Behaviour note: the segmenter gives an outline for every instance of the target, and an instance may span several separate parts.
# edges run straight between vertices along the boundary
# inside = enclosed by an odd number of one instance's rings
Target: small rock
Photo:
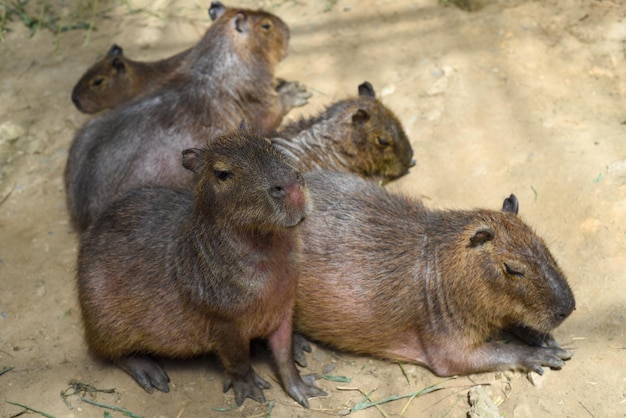
[[[381,97],[384,97],[394,93],[396,88],[395,89],[395,85],[391,84],[386,86],[384,86],[381,90],[381,94],[380,92]]]
[[[328,364],[323,367],[322,372],[324,374],[328,374],[334,371],[335,369],[335,365],[331,364]]]
[[[450,76],[453,74],[453,69],[448,66],[442,66],[441,70],[443,74],[427,89],[426,94],[429,96],[435,96],[443,93],[448,89]]]
[[[14,143],[22,137],[25,133],[25,129],[22,127],[9,121],[0,125],[0,142]]]
[[[470,406],[468,413],[468,418],[500,418],[501,416],[497,407],[487,393],[486,389],[482,386],[479,385],[471,389],[468,394]]]
[[[580,224],[580,227],[581,231],[588,233],[593,233],[597,232],[598,229],[601,224],[601,223],[598,219],[592,218],[588,218]]]
[[[38,287],[36,292],[37,296],[41,297],[45,295],[46,293],[46,286],[42,284]]]
[[[626,160],[622,160],[620,161],[614,162],[608,165],[607,172],[613,174],[613,173],[618,174],[622,174],[626,173]]]
[[[545,374],[543,376],[538,374],[534,372],[530,372],[527,374],[527,378],[534,387],[540,388],[543,384],[545,378]],[[545,369],[544,372],[545,373]]]

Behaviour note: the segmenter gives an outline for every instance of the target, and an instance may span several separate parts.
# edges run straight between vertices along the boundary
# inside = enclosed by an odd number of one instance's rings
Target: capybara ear
[[[511,194],[509,197],[504,200],[502,210],[504,212],[510,212],[516,214],[518,214],[519,207],[519,203],[518,200],[514,194]]]
[[[109,50],[107,54],[109,56],[119,56],[123,55],[123,49],[119,46],[117,44],[113,44]]]
[[[235,19],[235,27],[238,32],[243,33],[248,33],[249,29],[249,26],[247,16],[245,12],[243,11],[239,11],[236,16]]]
[[[125,71],[125,66],[124,62],[120,59],[118,58],[114,58],[111,63],[112,67],[118,70],[119,71]]]
[[[217,20],[221,15],[223,15],[226,10],[225,6],[219,1],[213,1],[210,6],[208,10],[208,13],[210,17],[213,21]]]
[[[206,150],[195,148],[190,148],[182,151],[183,161],[182,163],[185,168],[197,174],[201,174],[200,173],[205,164],[204,154]]]
[[[375,98],[375,92],[372,85],[368,81],[364,81],[363,83],[358,86],[358,90],[359,96],[367,96]]]
[[[358,109],[352,116],[352,120],[353,124],[362,124],[366,122],[370,119],[370,115],[369,114],[366,110],[362,109]]]
[[[493,230],[486,228],[484,228],[479,230],[470,238],[470,242],[469,247],[473,248],[480,246],[489,241],[493,240],[495,234]]]
[[[248,129],[248,127],[244,119],[243,118],[240,122],[239,129],[242,130],[247,131]]]

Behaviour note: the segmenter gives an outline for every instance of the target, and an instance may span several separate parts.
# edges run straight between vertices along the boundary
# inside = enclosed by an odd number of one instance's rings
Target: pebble
[[[6,142],[12,144],[19,140],[25,133],[25,129],[22,127],[9,121],[8,121],[0,125],[0,142]]]

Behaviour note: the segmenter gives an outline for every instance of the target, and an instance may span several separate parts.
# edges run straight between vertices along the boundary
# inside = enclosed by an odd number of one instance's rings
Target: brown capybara
[[[149,184],[166,186],[188,184],[192,181],[192,174],[180,166],[180,152],[184,149],[201,146],[208,139],[237,128],[243,119],[253,131],[271,130],[281,119],[290,93],[277,94],[276,90],[294,93],[288,86],[277,86],[273,75],[275,67],[287,52],[289,33],[287,25],[278,17],[262,11],[226,8],[220,2],[213,2],[210,11],[215,17],[215,21],[199,42],[189,53],[184,63],[167,83],[153,95],[118,107],[89,121],[79,130],[70,148],[65,173],[65,182],[68,209],[72,223],[79,231],[84,230],[107,205],[130,189]]]
[[[329,107],[318,116],[289,124],[272,138],[272,142],[288,155],[303,172],[319,169],[356,173],[363,177],[375,179],[382,184],[406,174],[415,163],[413,159],[413,150],[400,122],[394,114],[375,97],[375,92],[371,84],[366,81],[358,87],[358,97],[340,101]]]
[[[166,59],[152,62],[136,61],[124,56],[122,48],[115,44],[110,48],[105,57],[91,66],[79,80],[73,89],[71,97],[73,102],[77,109],[84,113],[93,114],[105,109],[110,109],[142,96],[146,96],[158,90],[175,72],[183,63],[191,49],[188,49]]]
[[[124,103],[152,94],[171,78],[187,57],[191,49],[185,50],[168,58],[152,62],[135,61],[124,56],[122,48],[114,43],[105,57],[90,67],[73,88],[71,98],[77,109],[84,113],[90,114],[116,107]],[[297,82],[288,82],[278,78],[275,82],[275,92],[281,99],[283,117],[292,107],[303,106],[311,95],[307,92],[305,87]],[[219,16],[218,9],[214,3],[213,8],[209,9],[209,15],[214,21]]]
[[[167,393],[169,377],[151,355],[182,358],[214,351],[222,361],[227,374],[225,390],[232,386],[238,406],[248,397],[264,403],[263,390],[270,385],[253,371],[249,357],[250,339],[266,337],[277,362],[279,375],[286,391],[301,405],[308,407],[307,397],[318,396],[325,392],[302,380],[294,365],[292,354],[292,315],[299,268],[300,237],[296,226],[310,211],[310,203],[302,175],[265,139],[240,131],[213,140],[206,149],[188,149],[183,152],[184,166],[197,174],[199,180],[194,190],[152,187],[136,189],[111,204],[81,238],[78,257],[78,295],[88,346],[95,355],[113,361],[132,376],[149,393],[155,388]]]
[[[320,171],[304,175],[315,209],[300,226],[303,248],[294,324],[305,336],[337,348],[387,359],[423,364],[438,375],[446,376],[510,368],[543,372],[542,367],[560,368],[572,354],[562,349],[549,333],[575,310],[575,299],[563,274],[541,238],[517,216],[518,202],[513,194],[505,200],[502,211],[483,210],[430,210],[418,200],[391,193],[355,176]],[[505,329],[513,330],[526,344],[502,344],[490,340]]]

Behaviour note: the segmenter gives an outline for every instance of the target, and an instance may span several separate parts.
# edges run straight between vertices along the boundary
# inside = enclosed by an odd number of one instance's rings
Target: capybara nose
[[[75,106],[79,109],[81,109],[81,108],[77,92],[75,91],[73,91],[71,97],[71,99]]]
[[[269,191],[270,196],[271,196],[275,199],[280,199],[284,198],[286,193],[284,188],[281,186],[274,186],[276,187],[272,187]]]

